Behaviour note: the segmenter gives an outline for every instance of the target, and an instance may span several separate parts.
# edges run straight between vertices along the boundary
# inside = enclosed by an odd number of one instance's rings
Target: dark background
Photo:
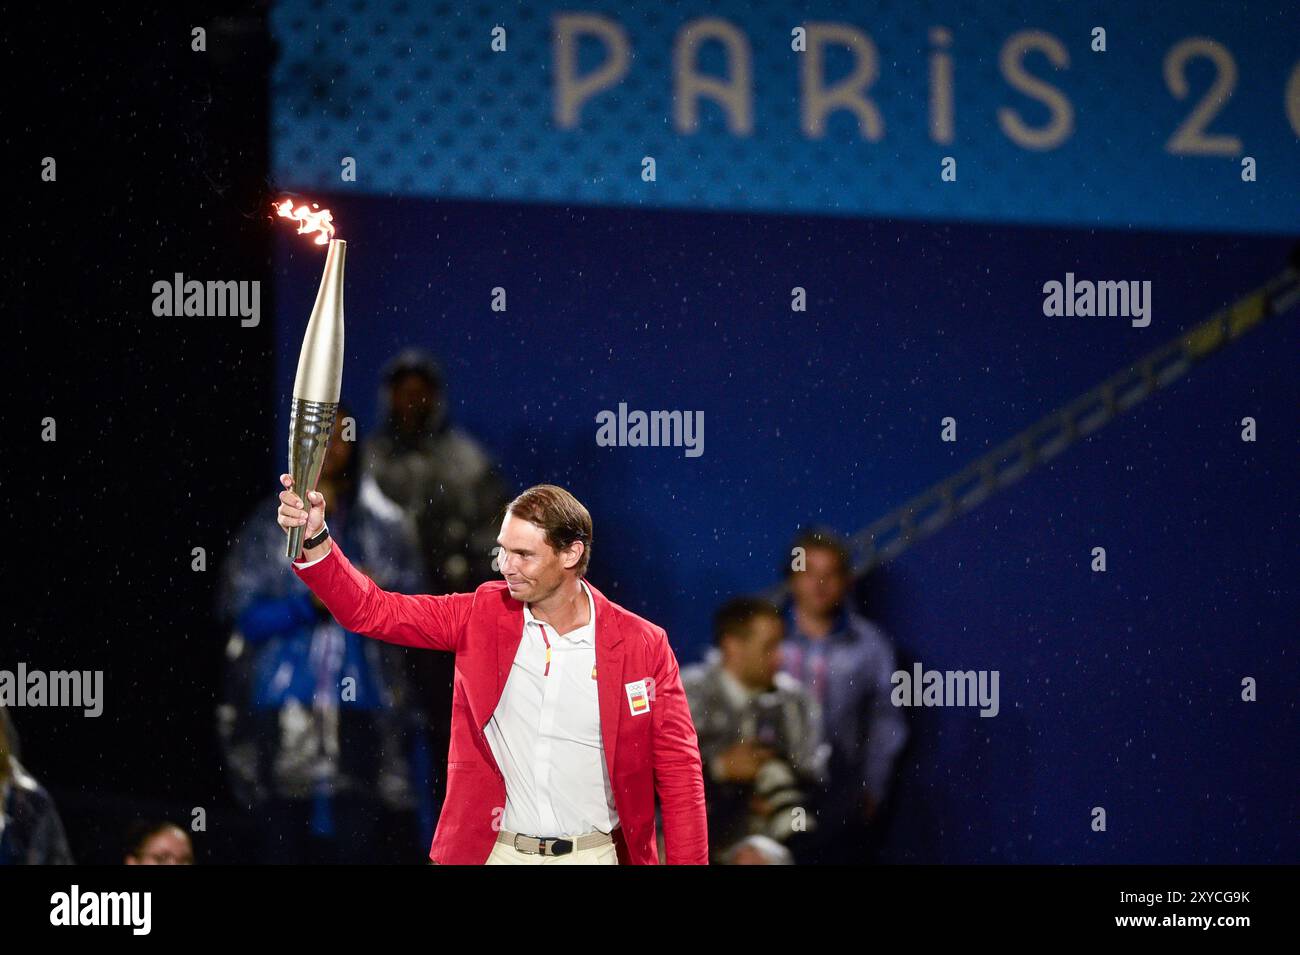
[[[349,242],[347,399],[371,428],[377,366],[401,345],[426,344],[446,362],[455,416],[496,454],[513,489],[548,480],[573,489],[597,520],[592,580],[614,599],[666,626],[683,663],[698,657],[719,600],[771,584],[796,526],[814,520],[850,533],[1279,271],[1293,243],[1282,238],[384,199],[321,194]],[[207,808],[209,832],[197,840],[200,861],[238,861],[250,836],[229,805],[212,726],[223,634],[210,609],[223,551],[254,507],[272,518],[296,344],[319,278],[320,252],[268,218],[266,70],[273,52],[258,18],[210,19],[208,57],[188,54],[189,21],[164,13],[105,13],[75,27],[60,8],[12,30],[5,41],[31,85],[3,125],[16,211],[3,291],[8,338],[2,494],[12,607],[0,645],[0,667],[105,670],[105,715],[93,721],[58,709],[15,710],[27,766],[53,790],[78,861],[116,861],[127,819]],[[1297,858],[1295,595],[1295,315],[1279,317],[900,559],[868,584],[869,608],[911,659],[935,669],[999,669],[1002,713],[986,721],[973,710],[919,710],[883,838],[882,860],[941,862],[1283,862]],[[1123,319],[1044,319],[1039,288],[1069,270],[1078,276],[1152,279],[1156,319],[1144,330]],[[705,453],[596,447],[594,415],[622,400],[631,408],[705,410]],[[261,279],[263,320],[154,318],[150,285],[179,271],[196,278]],[[490,288],[511,289],[508,317],[487,310]],[[809,313],[789,312],[789,288],[809,288]],[[39,157],[58,158],[58,183],[39,183]],[[939,419],[958,418],[958,444],[939,442]],[[1089,551],[1107,547],[1109,573],[1089,572]],[[1259,703],[1240,702],[1242,677],[1260,680]],[[1110,831],[1091,833],[1089,810],[1106,806]],[[1259,442],[1239,441],[1243,416],[1259,420]],[[190,571],[193,546],[207,548],[208,573]],[[58,442],[39,440],[44,416],[58,420]]]

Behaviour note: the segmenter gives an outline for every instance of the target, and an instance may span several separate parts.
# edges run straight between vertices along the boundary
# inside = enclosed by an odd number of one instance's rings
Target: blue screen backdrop
[[[1266,7],[1224,17],[1205,4],[1108,13],[1086,3],[1045,16],[1018,2],[998,8],[952,3],[883,5],[870,16],[830,2],[813,13],[869,31],[881,54],[885,139],[865,144],[845,115],[816,143],[801,135],[784,4],[722,5],[688,15],[663,4],[583,4],[620,23],[637,54],[621,86],[591,99],[576,130],[556,128],[548,79],[554,6],[356,4],[338,16],[301,2],[276,7],[275,184],[331,207],[348,243],[346,396],[365,431],[374,426],[378,368],[401,347],[425,345],[446,365],[454,419],[486,444],[515,490],[543,481],[570,487],[597,521],[591,577],[612,598],[665,626],[683,663],[702,655],[719,601],[772,584],[797,526],[815,521],[851,533],[1275,274],[1286,263],[1297,219],[1296,142],[1283,99],[1296,44]],[[906,665],[1001,672],[1001,713],[990,720],[958,708],[910,710],[914,740],[903,761],[880,859],[913,862],[1283,862],[1297,859],[1296,464],[1296,315],[1273,319],[888,566],[869,583],[869,611],[894,638]],[[755,133],[739,140],[709,105],[693,138],[671,129],[671,45],[680,24],[706,12],[735,21],[755,58]],[[1241,182],[1237,156],[1175,156],[1163,144],[1213,78],[1209,60],[1187,65],[1195,93],[1180,103],[1166,92],[1161,64],[1176,41],[1212,35],[1232,51],[1241,76],[1211,132],[1237,131],[1260,166],[1259,182]],[[999,79],[998,48],[1014,31],[1036,27],[1067,40],[1072,67],[1057,74],[1031,54],[1026,67],[1068,93],[1077,129],[1058,150],[1024,150],[999,132],[997,107],[1015,104],[1032,124],[1048,115]],[[278,405],[286,415],[299,341],[319,280],[322,252],[286,228],[276,244]],[[1042,285],[1077,278],[1151,281],[1153,319],[1144,329],[1121,317],[1044,317]],[[627,408],[704,412],[704,451],[597,446],[597,414]],[[958,71],[957,143],[941,146],[926,139],[928,30],[948,27]],[[497,21],[510,28],[510,54],[491,54],[488,33]],[[958,156],[958,182],[938,182],[940,156]],[[284,416],[269,439],[274,468],[283,464]],[[1106,25],[1110,52],[1091,54],[1088,31]],[[659,182],[640,180],[641,156],[657,156]],[[339,181],[342,156],[358,159],[357,182]],[[1242,678],[1259,680],[1259,702],[1241,702]],[[1107,548],[1107,573],[1088,568],[1094,546]],[[957,442],[940,441],[942,418],[956,418]],[[1258,420],[1258,441],[1240,440],[1245,416]],[[807,289],[807,312],[791,311],[793,287]],[[1089,828],[1096,806],[1107,809],[1107,832]],[[506,289],[508,311],[491,311],[495,287]]]

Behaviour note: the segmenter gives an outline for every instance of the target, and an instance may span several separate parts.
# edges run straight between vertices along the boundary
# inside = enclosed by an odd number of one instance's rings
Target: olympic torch
[[[288,473],[293,477],[293,489],[310,509],[308,492],[315,490],[322,469],[340,398],[344,348],[343,282],[346,241],[333,238],[334,228],[329,210],[313,211],[304,206],[294,209],[288,199],[275,206],[278,215],[299,220],[298,233],[317,231],[316,243],[328,245],[322,278],[301,347],[293,389],[289,430]],[[305,526],[296,526],[289,529],[285,555],[296,560],[302,548]]]

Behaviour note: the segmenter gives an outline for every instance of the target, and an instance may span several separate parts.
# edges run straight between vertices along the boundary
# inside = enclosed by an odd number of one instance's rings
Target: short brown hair
[[[582,541],[584,549],[575,569],[579,577],[584,576],[589,562],[593,536],[591,516],[587,510],[571,493],[556,485],[540,484],[529,488],[516,497],[506,508],[506,512],[536,525],[544,530],[547,543],[557,551],[567,549],[574,541]]]
[[[721,646],[725,636],[747,636],[754,620],[762,616],[769,616],[781,622],[782,616],[778,607],[765,599],[746,596],[731,598],[715,612],[713,623],[714,631],[714,644]]]

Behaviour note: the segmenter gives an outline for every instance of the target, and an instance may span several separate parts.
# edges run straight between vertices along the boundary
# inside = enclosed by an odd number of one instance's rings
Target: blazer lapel
[[[623,713],[623,662],[624,656],[623,635],[608,600],[588,581],[592,592],[596,615],[596,628],[595,645],[600,723],[607,770],[613,778],[619,724]]]
[[[499,618],[497,634],[497,658],[495,686],[490,704],[487,708],[487,718],[483,720],[484,726],[495,711],[507,682],[522,639],[524,623],[522,605],[507,597],[507,601],[519,609],[514,613],[507,607],[507,612]]]
[[[523,635],[523,617],[522,606],[503,592],[501,599],[501,612],[498,617],[494,634],[495,646],[495,661],[487,664],[487,672],[480,671],[479,681],[468,684],[471,710],[479,731],[483,731],[498,706]]]

